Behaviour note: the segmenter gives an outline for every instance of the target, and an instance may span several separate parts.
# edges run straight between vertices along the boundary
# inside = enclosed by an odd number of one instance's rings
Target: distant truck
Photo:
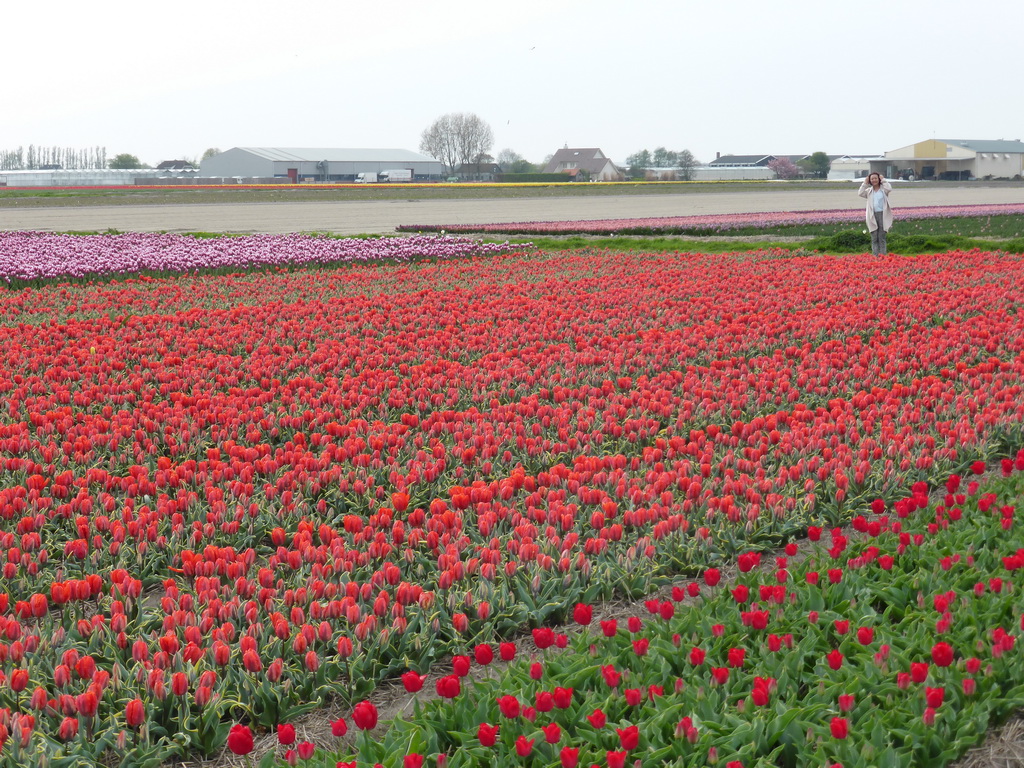
[[[413,169],[393,169],[389,170],[385,170],[376,175],[380,183],[399,183],[412,182],[414,178],[414,173]]]
[[[360,173],[356,175],[354,182],[357,183],[378,183],[378,173],[368,172],[370,173]]]

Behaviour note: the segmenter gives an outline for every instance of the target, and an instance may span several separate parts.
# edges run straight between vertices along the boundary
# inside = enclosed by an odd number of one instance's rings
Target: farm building
[[[761,180],[774,179],[777,175],[767,166],[774,160],[781,158],[789,158],[794,164],[807,155],[794,155],[796,156],[767,154],[737,155],[716,153],[716,158],[705,165],[694,169],[694,179],[702,181],[719,180]]]
[[[885,159],[880,155],[876,154],[870,155],[847,155],[830,155],[831,166],[827,177],[829,181],[861,179],[867,176],[871,171],[871,164],[876,163]]]
[[[1024,144],[1019,140],[947,140],[931,139],[885,152],[884,157],[871,163],[871,170],[892,178],[913,176],[918,179],[1019,178],[1024,174]]]
[[[493,182],[500,178],[503,171],[500,165],[494,162],[483,161],[474,163],[461,164],[455,168],[454,175],[460,179],[465,181],[486,182]]]
[[[545,168],[543,173],[565,173],[574,177],[578,176],[581,171],[585,171],[591,180],[598,181],[619,181],[623,179],[623,175],[611,160],[607,158],[599,148],[570,148],[566,145],[561,149],[557,150]]]
[[[168,160],[160,162],[156,167],[156,170],[161,171],[190,171],[197,170],[191,162],[186,160]]]
[[[86,169],[16,170],[0,171],[0,187],[72,187],[95,186],[122,186],[168,182],[193,183],[196,170],[161,170],[145,168],[146,169]]]
[[[201,175],[205,177],[269,177],[290,179],[293,183],[312,182],[352,182],[359,173],[376,173],[397,169],[411,169],[415,180],[422,181],[444,179],[444,169],[442,163],[427,156],[403,149],[290,148],[266,147],[236,147],[204,159],[201,164]]]

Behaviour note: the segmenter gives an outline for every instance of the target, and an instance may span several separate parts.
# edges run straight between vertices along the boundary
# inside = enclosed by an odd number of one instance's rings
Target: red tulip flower
[[[570,707],[572,703],[573,692],[573,688],[555,687],[553,694],[553,698],[554,706],[560,709],[566,709]]]
[[[602,675],[607,686],[613,688],[618,686],[621,680],[621,674],[611,665],[605,665],[601,667]]]
[[[944,700],[945,692],[945,687],[926,687],[925,695],[926,701],[926,705],[931,708],[936,709],[941,706]]]
[[[491,747],[495,745],[500,726],[492,726],[486,723],[481,723],[478,728],[477,737],[483,747]]]
[[[948,643],[940,642],[934,645],[932,649],[931,656],[933,662],[936,666],[943,667],[947,667],[952,664],[954,656],[953,648]]]
[[[839,717],[833,717],[830,722],[830,727],[831,735],[836,739],[846,739],[848,735],[848,723],[847,719]]]
[[[468,674],[471,667],[471,661],[469,657],[464,655],[457,655],[453,657],[452,664],[454,674],[459,677],[464,677]]]
[[[639,727],[635,725],[631,725],[623,729],[616,728],[616,732],[619,736],[621,749],[628,751],[636,749],[639,743]]]
[[[142,725],[145,720],[146,716],[145,708],[141,699],[136,698],[128,702],[125,711],[125,717],[127,725],[131,728],[137,728]]]
[[[527,740],[525,736],[520,735],[515,742],[515,749],[518,756],[525,757],[531,753],[535,740],[533,739]]]
[[[284,746],[289,746],[296,741],[296,730],[294,724],[278,724],[276,729],[279,743]]]
[[[378,719],[378,712],[376,707],[370,701],[363,701],[355,705],[352,712],[352,721],[357,728],[364,731],[372,730],[376,727]]]
[[[474,649],[474,658],[477,663],[483,666],[490,664],[494,658],[494,652],[492,646],[487,644],[477,644]]]
[[[76,717],[66,716],[61,722],[58,731],[58,738],[63,741],[69,741],[77,737],[79,729],[79,722]]]
[[[230,729],[227,740],[228,749],[233,753],[237,755],[247,755],[253,750],[254,746],[253,734],[247,725],[237,724]]]
[[[541,729],[544,734],[545,742],[551,744],[555,744],[559,742],[561,738],[561,727],[556,723],[552,723],[541,727]]]
[[[555,640],[555,634],[551,628],[545,627],[532,629],[532,633],[534,642],[539,649],[543,650],[554,644]]]
[[[422,675],[412,671],[406,671],[401,677],[403,685],[406,691],[410,693],[415,693],[421,690],[427,677],[426,673]]]
[[[438,679],[436,683],[436,690],[438,695],[443,698],[451,699],[456,697],[461,693],[460,678],[456,675],[448,675]]]
[[[519,717],[521,711],[521,707],[517,697],[510,695],[504,695],[496,699],[501,713],[505,718],[512,719]]]
[[[16,693],[19,693],[25,690],[29,681],[29,674],[27,669],[16,669],[10,673],[9,684],[12,691]]]

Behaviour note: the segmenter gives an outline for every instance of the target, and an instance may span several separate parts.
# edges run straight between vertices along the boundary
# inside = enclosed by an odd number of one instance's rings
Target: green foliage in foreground
[[[871,253],[870,236],[859,230],[844,230],[832,235],[797,241],[773,241],[767,234],[764,240],[756,241],[723,238],[701,239],[670,237],[632,237],[626,236],[604,237],[571,236],[562,238],[552,237],[535,237],[528,240],[539,249],[551,251],[565,250],[604,249],[633,252],[685,252],[718,253],[773,250],[783,250],[794,254],[811,251],[831,253]],[[887,241],[888,252],[904,255],[916,255],[954,250],[979,250],[1024,253],[1024,237],[1008,240],[985,240],[953,235],[925,234],[904,235],[890,232]],[[508,238],[509,243],[526,243],[526,239]],[[499,240],[487,239],[492,243]]]
[[[1016,253],[1024,253],[1024,237],[1001,241],[977,239],[958,235],[890,233],[887,238],[887,247],[890,252],[901,254],[917,254],[941,252],[953,250],[970,250],[975,249]],[[806,249],[836,253],[858,253],[871,252],[870,235],[859,230],[846,230],[830,236],[817,238],[800,244]]]
[[[889,236],[940,235],[986,238],[1024,238],[1024,216],[1016,214],[988,216],[971,216],[925,219],[897,220]],[[769,236],[773,235],[822,237],[841,233],[850,229],[849,221],[827,224],[808,224],[780,226],[766,228],[750,227],[733,229],[729,233],[739,236]]]

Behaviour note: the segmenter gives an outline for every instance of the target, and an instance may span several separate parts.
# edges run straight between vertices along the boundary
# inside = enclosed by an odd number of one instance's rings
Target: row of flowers
[[[57,759],[76,733],[75,750],[137,749],[154,757],[216,750],[226,738],[229,717],[269,728],[333,696],[356,702],[383,678],[502,637],[527,623],[548,624],[567,618],[574,603],[645,591],[666,577],[852,517],[877,496],[892,501],[910,481],[939,477],[1020,447],[1024,345],[1020,259],[1004,254],[957,253],[926,259],[866,258],[862,260],[547,254],[325,270],[130,280],[106,285],[50,285],[0,296],[3,414],[0,430],[0,706],[11,710],[25,754]]]
[[[744,229],[761,229],[806,225],[862,223],[864,219],[863,208],[850,209],[692,215],[686,216],[578,221],[546,221],[476,224],[404,225],[397,227],[398,231],[502,234],[509,235],[554,235],[577,234],[606,235],[710,235]],[[971,217],[1009,216],[1024,213],[1024,203],[979,205],[900,207],[894,217],[901,221]]]
[[[490,244],[452,235],[367,238],[337,238],[325,236],[286,235],[258,235],[234,237],[202,238],[176,234],[136,233],[81,235],[0,231],[0,281],[17,285],[30,281],[129,275],[142,272],[183,273],[201,270],[265,268],[375,262],[404,262],[421,259],[445,259],[492,255],[509,251],[508,244]]]
[[[727,583],[717,568],[704,570],[700,578],[646,603],[646,614],[600,620],[590,605],[576,604],[572,618],[582,631],[533,630],[533,643],[480,644],[430,676],[411,670],[401,677],[410,696],[430,689],[437,695],[383,729],[371,701],[356,705],[349,720],[358,736],[341,744],[298,740],[294,724],[277,725],[278,748],[264,755],[264,763],[345,768],[522,765],[612,768],[641,765],[750,767],[756,765],[945,765],[982,739],[987,727],[1024,705],[1024,653],[1017,643],[1024,626],[1019,579],[1024,570],[1024,539],[1016,505],[1024,490],[1024,452],[1019,453],[1014,480],[986,484],[949,477],[940,502],[930,504],[924,482],[890,510],[882,503],[854,521],[854,531],[811,529],[811,539],[769,560],[754,551],[740,555],[737,576]],[[253,749],[252,730],[240,723],[228,739],[228,750],[248,755]],[[512,663],[498,675],[477,675],[499,657]],[[350,725],[344,718],[333,724],[333,735],[344,737]]]

